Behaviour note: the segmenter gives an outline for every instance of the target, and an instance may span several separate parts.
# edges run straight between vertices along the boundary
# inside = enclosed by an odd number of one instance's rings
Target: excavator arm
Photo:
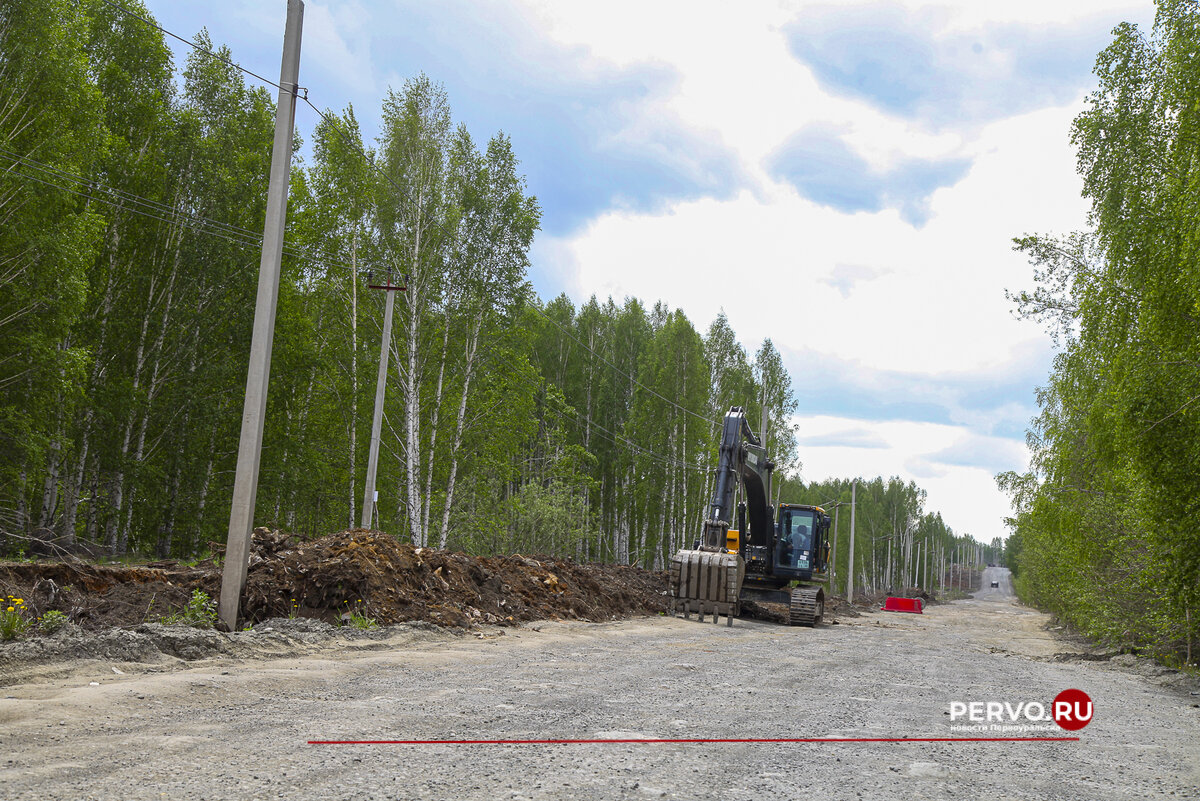
[[[772,512],[769,501],[771,474],[775,464],[767,458],[765,449],[749,425],[743,407],[732,407],[724,418],[713,497],[703,527],[701,542],[703,551],[724,550],[728,531],[732,525],[735,493],[740,480],[744,488],[746,508],[749,516],[750,533],[741,532],[753,545],[761,538],[764,545],[769,543],[773,525]]]
[[[701,620],[710,612],[716,624],[721,613],[727,615],[727,625],[732,625],[732,618],[740,613],[740,596],[746,569],[746,562],[739,553],[729,553],[726,549],[726,537],[731,525],[736,491],[740,479],[745,491],[750,518],[751,542],[760,537],[771,541],[772,514],[768,502],[771,470],[774,466],[767,458],[765,449],[748,424],[743,407],[732,407],[724,418],[713,497],[706,516],[697,548],[681,550],[673,556],[670,566],[670,583],[673,611],[682,611],[687,618],[693,610],[698,612]]]

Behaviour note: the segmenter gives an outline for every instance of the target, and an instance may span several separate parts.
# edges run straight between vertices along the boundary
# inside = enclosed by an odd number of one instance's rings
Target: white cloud
[[[538,255],[571,277],[563,281],[578,302],[592,294],[667,300],[703,329],[722,307],[750,351],[766,336],[793,352],[805,351],[867,374],[932,376],[990,371],[1011,376],[1018,366],[1045,360],[1050,344],[1038,328],[1014,320],[1003,291],[1029,286],[1032,272],[1022,256],[1011,251],[1011,237],[1033,232],[1065,233],[1085,226],[1087,209],[1069,140],[1069,127],[1085,98],[986,123],[938,124],[895,116],[860,100],[832,95],[789,50],[784,27],[806,14],[827,11],[829,4],[753,3],[658,3],[566,4],[530,1],[549,36],[621,65],[654,58],[679,72],[678,88],[656,102],[691,126],[715,131],[736,154],[750,183],[733,198],[681,201],[652,214],[615,209],[568,236],[539,243]],[[830,441],[851,431],[863,446],[885,439],[887,448],[828,445],[801,449],[808,476],[897,474],[918,481],[950,525],[985,539],[1004,534],[1001,519],[1010,512],[992,477],[998,469],[1023,469],[1027,454],[1020,440],[989,436],[999,422],[1028,419],[1034,387],[1027,402],[1008,400],[984,409],[915,389],[901,402],[942,405],[953,425],[840,418],[799,418]],[[873,169],[884,172],[909,160],[969,159],[966,175],[928,196],[928,224],[915,229],[894,208],[846,214],[813,202],[767,173],[767,157],[805,126],[835,134]],[[1075,24],[1086,18],[1149,22],[1149,3],[1019,1],[1005,4],[901,2],[936,23],[934,36],[949,36],[995,24]],[[793,375],[793,382],[822,383],[822,375]]]
[[[1006,536],[1003,518],[1011,513],[1006,498],[997,491],[993,478],[997,465],[1016,470],[1025,470],[1027,459],[1023,446],[1007,438],[980,436],[966,427],[905,421],[866,421],[828,416],[799,416],[792,419],[799,427],[799,455],[803,464],[803,477],[809,481],[837,478],[892,476],[915,482],[927,491],[926,512],[941,512],[944,520],[958,533],[969,533],[985,543],[997,536]]]
[[[862,282],[867,282],[888,274],[889,270],[882,268],[858,264],[839,264],[832,269],[823,282],[838,290],[843,299],[848,299],[855,286]]]
[[[1011,237],[1030,231],[1067,231],[1084,224],[1085,212],[1066,139],[1073,108],[1038,112],[989,125],[974,148],[980,153],[969,173],[959,184],[933,193],[931,222],[919,230],[903,222],[895,210],[847,215],[810,202],[785,185],[773,185],[756,194],[746,191],[727,201],[708,199],[678,203],[662,214],[608,213],[575,235],[552,242],[555,250],[572,255],[581,299],[592,293],[668,300],[703,326],[724,306],[736,331],[749,343],[768,337],[793,348],[809,348],[878,369],[934,373],[1003,364],[1038,332],[1013,320],[1003,290],[1029,283],[1029,270],[1022,257],[1011,252]],[[845,263],[874,271],[874,280],[858,282],[845,296],[829,279]]]
[[[352,87],[357,91],[374,90],[375,86],[369,34],[370,16],[358,1],[340,2],[328,5],[319,4],[310,0],[306,5],[302,51],[305,70],[318,71],[334,76],[341,87]]]

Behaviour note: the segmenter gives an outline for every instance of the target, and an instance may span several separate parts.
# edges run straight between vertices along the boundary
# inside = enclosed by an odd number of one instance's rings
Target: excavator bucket
[[[683,613],[684,618],[690,618],[691,611],[697,612],[702,623],[710,612],[715,625],[722,613],[727,617],[727,626],[732,626],[732,618],[740,613],[739,597],[745,573],[745,561],[738,555],[721,551],[681,550],[672,557],[670,564],[669,582],[672,614]]]

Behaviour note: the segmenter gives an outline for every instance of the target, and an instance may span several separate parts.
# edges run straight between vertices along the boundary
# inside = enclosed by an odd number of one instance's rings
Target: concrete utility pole
[[[856,507],[856,490],[857,478],[852,483],[851,519],[850,534],[847,591],[847,604],[853,603],[854,589],[854,575],[853,571],[854,561],[855,529]]]
[[[838,528],[838,515],[842,502],[838,501],[834,507],[834,526],[832,546],[832,555],[830,567],[830,585],[831,591],[836,591],[836,563],[838,551],[837,550]]]
[[[236,630],[241,596],[246,579],[261,457],[261,450],[280,274],[291,160],[304,3],[300,0],[288,0],[283,53],[258,286],[240,440],[219,606],[219,620],[226,630]]]
[[[365,484],[361,528],[372,528],[375,507],[376,495],[375,490],[383,410],[394,306],[394,290],[404,291],[404,287],[392,285],[390,273],[384,284],[369,286],[373,289],[382,289],[386,292],[385,310],[381,342],[381,352],[379,364],[366,478]]]

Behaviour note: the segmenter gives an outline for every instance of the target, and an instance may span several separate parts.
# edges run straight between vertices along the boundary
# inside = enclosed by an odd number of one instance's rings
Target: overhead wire
[[[309,99],[307,89],[301,94],[299,86],[286,89],[278,83],[270,80],[195,43],[122,6],[114,0],[103,0],[106,4],[219,61],[282,91],[291,91],[321,117],[332,124],[335,118],[320,108]],[[530,307],[540,316],[557,327],[578,345],[591,353],[647,392],[683,412],[707,423],[715,428],[719,428],[720,424],[677,403],[644,384],[591,347],[583,343],[535,304]],[[368,159],[368,166],[376,171],[397,190],[404,191],[389,175]],[[439,220],[432,220],[448,236],[454,237]],[[351,141],[352,145],[366,158],[361,142]],[[334,129],[340,137],[342,133],[339,125],[333,124]]]
[[[169,224],[182,224],[198,233],[210,235],[238,245],[258,247],[261,243],[225,234],[218,231],[188,224],[195,218],[184,214],[171,217],[161,216],[145,209],[128,207],[115,200],[67,186],[16,170],[10,170],[6,173],[53,188],[68,192],[87,199],[92,199],[132,213]],[[597,430],[603,438],[615,445],[628,447],[635,455],[644,456],[665,465],[709,473],[710,469],[702,465],[658,454],[641,446],[624,436],[615,433],[594,421],[588,421],[590,427]],[[585,423],[579,417],[565,410],[560,410],[563,415],[582,427]],[[120,193],[144,201],[150,205],[161,205],[138,196]],[[86,180],[75,177],[80,183],[91,184]],[[0,155],[5,155],[1,147]]]
[[[159,25],[152,20],[140,15],[112,0],[101,0],[106,4],[148,26],[156,29],[166,35],[212,58],[255,78],[259,81],[282,91],[286,91],[282,85],[248,69],[218,54]],[[293,87],[293,91],[298,91],[300,87]]]
[[[683,412],[707,423],[714,428],[719,428],[720,424],[669,399],[642,383],[601,354],[586,345],[565,328],[562,324],[555,320],[538,307],[534,306],[534,311],[557,327],[565,335],[578,345],[596,356],[622,375],[651,394]]]
[[[28,158],[12,158],[0,147],[0,157],[7,158],[39,175],[12,168],[5,171],[4,175],[13,175],[89,199],[105,203],[114,207],[170,224],[180,224],[202,233],[206,233],[236,244],[247,246],[261,244],[235,231],[224,230],[216,221],[185,214],[145,198],[116,191],[75,175],[54,169]],[[56,182],[52,178],[58,178],[77,185],[71,186]],[[172,216],[163,216],[155,211],[160,211]]]
[[[179,208],[88,179],[68,171],[19,154],[0,146],[0,157],[40,174],[41,177],[10,168],[4,174],[16,175],[41,184],[70,192],[84,198],[100,201],[120,210],[138,214],[170,224],[180,224],[198,233],[210,234],[235,244],[259,248],[263,242],[261,233],[205,216],[185,211]],[[302,250],[284,243],[283,254],[309,264],[319,262],[327,266],[331,265],[354,269],[337,255],[311,245]],[[77,185],[73,187],[56,183],[54,177]]]
[[[667,466],[672,466],[704,473],[711,471],[705,466],[666,456],[644,448],[631,440],[604,427],[594,421],[588,420],[587,425],[600,431],[602,437],[617,445],[623,444],[627,446],[637,454],[646,456]],[[571,413],[559,410],[581,426],[585,425],[584,421]]]
[[[623,435],[616,433],[592,420],[585,421],[580,419],[578,415],[564,409],[559,409],[561,413],[581,427],[587,425],[599,431],[602,438],[618,446],[624,445],[637,455],[643,455],[668,466],[673,466],[705,473],[712,473],[711,469],[704,465],[662,455],[639,445]],[[518,369],[523,369],[506,356],[494,351],[490,355]],[[568,404],[566,409],[575,409]]]
[[[324,120],[330,123],[333,130],[345,143],[351,145],[363,156],[367,166],[383,178],[397,191],[405,191],[399,184],[368,156],[360,140],[345,137],[339,119],[318,107],[308,96],[307,89],[301,93],[299,86],[287,88],[256,73],[192,41],[187,39],[128,9],[113,0],[103,0],[106,4],[139,21],[191,47],[195,50],[217,60],[281,91],[291,91],[299,101],[305,103]],[[530,308],[538,315],[552,324],[580,347],[589,352],[636,385],[655,397],[684,413],[703,421],[715,429],[720,429],[720,424],[679,404],[646,385],[593,348],[585,344],[536,304],[530,304]],[[450,238],[455,236],[439,220],[433,219],[432,223]],[[698,466],[680,462],[692,469],[709,470]],[[651,452],[639,449],[644,453],[654,456]],[[641,448],[626,440],[629,444]]]

